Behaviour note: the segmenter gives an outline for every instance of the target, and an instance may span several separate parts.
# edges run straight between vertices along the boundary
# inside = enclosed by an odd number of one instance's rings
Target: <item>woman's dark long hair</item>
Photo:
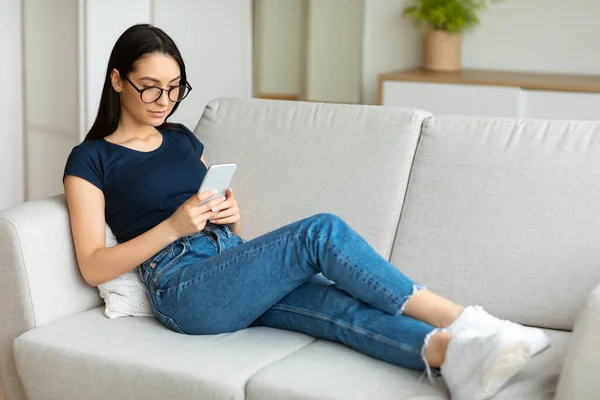
[[[135,62],[145,55],[155,52],[166,54],[174,58],[179,65],[182,85],[187,82],[185,64],[175,43],[163,30],[148,24],[138,24],[129,28],[118,38],[111,52],[97,115],[94,123],[83,141],[103,138],[111,134],[117,129],[121,114],[121,103],[119,95],[112,86],[110,76],[113,69],[119,71],[121,77],[126,77],[133,69]],[[179,103],[176,103],[168,116],[162,126],[182,131],[188,136],[190,135],[187,130],[183,129],[177,124],[168,124],[166,120],[178,109]]]

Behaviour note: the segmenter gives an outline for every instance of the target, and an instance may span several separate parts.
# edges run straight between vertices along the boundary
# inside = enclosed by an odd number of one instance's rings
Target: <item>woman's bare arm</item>
[[[75,176],[67,175],[64,181],[65,193],[69,211],[71,227],[79,267],[83,277],[89,285],[95,286],[112,279],[136,267],[177,239],[176,233],[172,231],[165,221],[141,235],[129,241],[109,248],[105,247],[105,210],[104,195],[100,189],[83,179]]]

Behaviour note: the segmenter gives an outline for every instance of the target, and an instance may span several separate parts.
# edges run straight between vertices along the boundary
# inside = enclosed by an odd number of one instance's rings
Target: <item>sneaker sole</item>
[[[524,369],[531,357],[531,351],[527,342],[524,340],[505,345],[505,347],[494,359],[490,361],[489,369],[484,378],[487,383],[481,391],[477,395],[474,400],[486,400],[493,396],[513,377]]]

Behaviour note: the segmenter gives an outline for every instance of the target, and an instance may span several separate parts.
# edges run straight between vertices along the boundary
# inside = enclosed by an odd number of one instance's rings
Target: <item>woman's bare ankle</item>
[[[425,359],[430,367],[437,368],[441,367],[445,360],[446,353],[449,343],[453,336],[450,332],[440,331],[431,336],[424,352]]]
[[[464,306],[459,305],[455,305],[449,309],[443,321],[440,322],[440,327],[444,328],[449,326],[461,315],[465,308]]]
[[[456,304],[436,294],[425,289],[422,289],[413,294],[408,300],[405,306],[404,314],[429,324],[437,328],[443,328],[447,327],[458,318],[465,308]]]

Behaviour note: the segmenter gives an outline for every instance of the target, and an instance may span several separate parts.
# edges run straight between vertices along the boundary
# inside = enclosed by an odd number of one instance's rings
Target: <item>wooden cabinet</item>
[[[524,73],[503,71],[465,70],[458,72],[432,72],[419,69],[415,69],[379,75],[379,104],[423,109],[436,114],[456,114],[482,116],[525,118],[590,120],[600,120],[600,76]]]

